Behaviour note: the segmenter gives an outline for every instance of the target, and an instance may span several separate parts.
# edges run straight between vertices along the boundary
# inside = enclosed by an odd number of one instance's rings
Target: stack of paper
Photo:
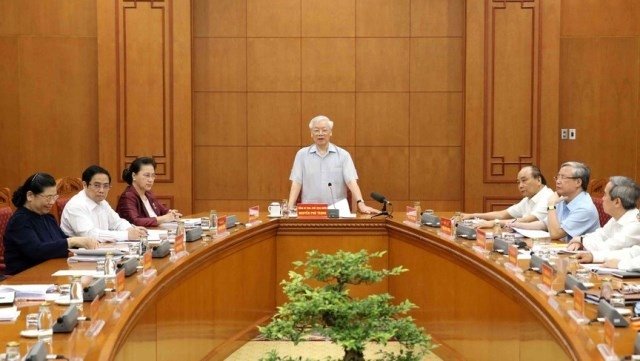
[[[8,307],[0,308],[0,321],[4,322],[11,321],[15,321],[18,317],[20,315],[20,311],[18,311],[16,306],[11,306],[13,307]]]
[[[54,284],[29,284],[27,285],[4,285],[0,286],[0,292],[15,291],[15,299],[40,300],[44,300],[46,294],[48,290],[54,290]]]

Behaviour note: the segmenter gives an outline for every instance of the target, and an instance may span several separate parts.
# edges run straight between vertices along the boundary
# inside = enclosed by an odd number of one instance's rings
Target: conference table
[[[604,328],[601,324],[577,325],[566,313],[573,308],[572,296],[565,294],[548,296],[539,290],[540,276],[534,272],[513,273],[505,267],[506,257],[495,253],[479,252],[473,248],[473,241],[443,237],[436,228],[421,227],[404,222],[404,214],[397,211],[394,218],[359,216],[354,219],[271,219],[263,217],[259,224],[232,228],[229,235],[206,243],[199,240],[187,244],[188,255],[172,261],[169,257],[154,259],[155,276],[143,277],[140,271],[124,280],[131,297],[116,303],[111,293],[92,304],[85,303],[84,312],[90,314],[92,321],[81,321],[71,334],[54,334],[53,351],[70,359],[101,360],[222,360],[258,334],[257,326],[266,324],[279,305],[286,301],[279,282],[287,277],[293,261],[305,259],[307,251],[314,249],[324,252],[369,250],[386,252],[383,257],[374,261],[374,268],[404,266],[409,271],[374,285],[353,287],[352,296],[357,297],[387,291],[398,301],[409,299],[418,306],[411,314],[439,346],[434,352],[444,360],[565,360],[601,360],[596,344],[603,343]],[[52,277],[53,272],[70,267],[65,259],[54,259],[5,280],[2,284],[49,283],[68,283],[69,279]],[[25,314],[37,312],[38,302],[21,304],[21,314],[17,321],[0,324],[0,342],[20,340],[23,354],[36,341],[18,336],[25,324]],[[618,355],[631,354],[636,333],[632,328],[615,329],[615,350]],[[97,319],[106,322],[97,336],[86,332]],[[54,315],[62,314],[67,307],[52,305]],[[595,317],[595,307],[588,305],[587,318]],[[239,220],[246,221],[246,215],[239,215]]]

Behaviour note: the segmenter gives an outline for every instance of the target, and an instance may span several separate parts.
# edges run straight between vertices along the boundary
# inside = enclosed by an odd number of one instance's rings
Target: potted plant
[[[354,298],[350,296],[350,288],[357,285],[377,283],[389,276],[396,276],[408,270],[400,266],[391,269],[373,270],[369,262],[371,258],[381,258],[385,251],[369,253],[365,249],[355,253],[339,251],[335,254],[322,254],[315,250],[307,252],[307,260],[294,262],[295,269],[303,267],[303,272],[290,271],[288,280],[282,280],[283,290],[289,301],[278,308],[278,311],[268,326],[258,328],[265,338],[272,340],[290,340],[297,344],[308,335],[320,335],[342,347],[344,351],[343,361],[364,361],[363,352],[367,343],[372,342],[385,345],[390,339],[398,342],[405,348],[397,354],[386,352],[382,352],[382,360],[407,361],[419,360],[434,347],[429,336],[425,334],[423,329],[416,326],[412,318],[406,315],[408,311],[417,307],[408,300],[392,305],[393,297],[387,293],[367,296],[363,298]],[[273,350],[265,360],[294,360],[290,358],[280,358]]]

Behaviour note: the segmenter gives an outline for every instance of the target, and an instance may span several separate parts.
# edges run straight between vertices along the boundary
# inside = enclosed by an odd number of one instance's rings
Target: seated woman
[[[181,215],[178,211],[170,209],[158,202],[150,191],[154,183],[156,163],[154,159],[149,157],[140,157],[133,161],[129,168],[123,171],[122,177],[129,185],[121,195],[119,199],[116,211],[121,217],[138,226],[149,227],[155,227],[162,223],[174,221],[178,219]]]
[[[4,234],[4,252],[6,267],[6,274],[13,275],[50,259],[68,257],[68,248],[83,248],[92,249],[97,246],[97,241],[88,237],[68,237],[62,231],[53,216],[49,213],[58,196],[56,192],[56,181],[51,175],[44,173],[36,173],[28,178],[13,194],[12,201],[17,209],[9,220]]]

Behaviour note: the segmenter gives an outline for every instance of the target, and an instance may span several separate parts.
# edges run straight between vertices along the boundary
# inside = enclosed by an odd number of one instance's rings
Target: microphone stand
[[[393,210],[390,212],[387,211],[387,204],[392,205],[390,202],[383,202],[383,206],[379,213],[372,216],[371,218],[374,218],[378,216],[386,216],[386,218],[393,218],[392,214]]]

